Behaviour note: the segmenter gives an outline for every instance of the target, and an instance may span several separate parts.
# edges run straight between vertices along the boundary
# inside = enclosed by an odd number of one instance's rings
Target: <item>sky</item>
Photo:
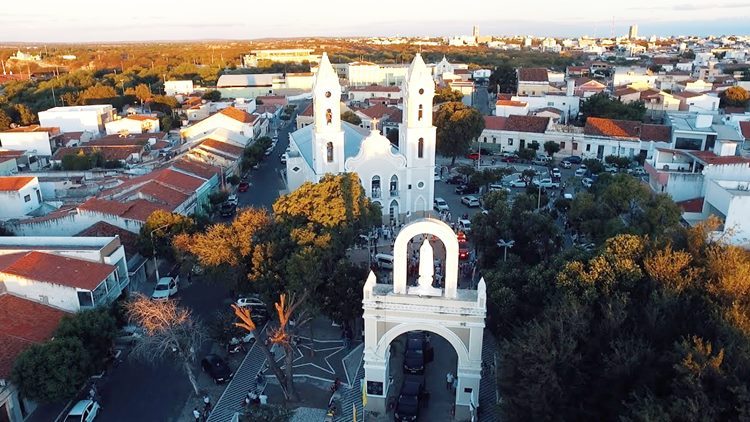
[[[629,25],[638,24],[640,36],[749,34],[750,1],[640,0],[615,1],[557,0],[516,1],[508,0],[476,0],[472,3],[443,0],[376,0],[370,6],[351,0],[286,0],[277,2],[245,0],[191,0],[169,1],[137,0],[103,2],[91,0],[32,0],[27,2],[0,0],[0,42],[91,42],[169,40],[278,38],[316,36],[440,36],[470,34],[473,25],[478,25],[482,35],[591,36],[610,36],[614,24],[614,35],[626,35]]]

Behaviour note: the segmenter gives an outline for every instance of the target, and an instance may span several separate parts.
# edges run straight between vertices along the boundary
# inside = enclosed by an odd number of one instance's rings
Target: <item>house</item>
[[[269,106],[275,106],[274,110],[277,108],[282,109],[288,105],[287,97],[278,95],[268,95],[264,96],[259,96],[254,99],[258,108],[260,105]]]
[[[309,103],[305,109],[298,113],[295,120],[296,122],[296,129],[298,130],[313,123],[313,103]]]
[[[517,94],[523,96],[536,96],[543,95],[551,91],[551,87],[549,83],[548,71],[544,68],[519,68],[517,71]]]
[[[261,119],[259,115],[251,114],[234,107],[228,107],[188,127],[181,130],[181,138],[191,141],[217,128],[222,128],[240,135],[248,139],[261,136]]]
[[[479,138],[479,142],[486,142],[494,149],[504,152],[516,152],[520,149],[527,148],[535,141],[541,147],[545,141],[545,132],[551,124],[551,119],[547,117],[531,116],[511,115],[507,117],[497,116],[485,116],[485,129]]]
[[[408,65],[398,64],[385,64],[381,65],[364,61],[357,61],[344,65],[344,75],[350,87],[355,86],[367,86],[371,85],[392,86],[400,86],[405,79],[408,69]]]
[[[128,279],[127,289],[136,289],[147,281],[146,268],[148,260],[139,253],[138,240],[138,235],[103,221],[101,221],[73,235],[77,238],[118,238],[123,248],[126,260]]]
[[[40,165],[46,165],[56,148],[62,144],[62,139],[60,129],[56,127],[45,127],[37,125],[23,126],[10,129],[0,132],[0,145],[4,150],[27,151],[31,157],[35,157],[41,161]]]
[[[641,122],[592,117],[588,117],[584,129],[584,138],[585,144],[584,148],[585,156],[590,157],[594,156],[600,160],[610,155],[633,157],[640,153],[640,137],[642,125]]]
[[[14,362],[21,353],[33,345],[45,342],[50,339],[62,319],[68,312],[33,300],[29,300],[12,294],[0,289],[0,420],[9,422],[24,421],[35,409],[37,404],[21,395],[17,388],[9,381]],[[0,256],[0,267],[4,266],[4,260]]]
[[[452,90],[461,92],[463,95],[462,102],[468,106],[472,106],[473,104],[474,83],[471,81],[457,80],[447,82],[447,86]]]
[[[559,93],[551,93],[535,96],[525,96],[515,95],[511,97],[512,101],[524,102],[528,104],[529,112],[531,112],[548,107],[552,107],[564,111],[564,116],[563,120],[567,123],[571,119],[575,119],[579,114],[581,98],[570,93],[568,96],[566,91]]]
[[[369,86],[353,86],[348,88],[346,93],[348,101],[355,103],[361,103],[376,97],[398,100],[404,99],[399,86],[368,85]]]
[[[170,96],[181,95],[188,95],[194,92],[194,86],[192,80],[171,80],[165,82],[164,85],[166,95]]]
[[[624,86],[616,89],[613,94],[614,98],[624,103],[630,103],[641,100],[641,96],[639,91],[628,86]]]
[[[677,84],[678,88],[679,88],[683,91],[698,93],[711,91],[713,88],[713,84],[702,79],[690,79],[681,82]]]
[[[0,219],[5,219],[22,218],[38,208],[42,205],[42,197],[38,179],[37,177],[20,176],[5,176],[0,178],[0,212]]]
[[[502,100],[497,100],[495,106],[495,110],[494,115],[497,116],[507,117],[511,115],[527,115],[529,111],[528,103],[522,101]]]
[[[700,112],[715,112],[719,110],[720,97],[703,93],[691,91],[682,91],[680,92],[675,92],[671,95],[680,102],[679,107],[679,111]]]
[[[586,98],[590,96],[601,92],[606,89],[606,85],[596,80],[590,78],[584,77],[574,79],[574,95],[584,98]]]
[[[355,113],[363,122],[359,125],[361,128],[381,130],[384,135],[387,135],[389,130],[398,129],[397,125],[402,119],[402,111],[395,107],[391,107],[379,104],[367,108],[356,110]],[[378,121],[378,127],[372,127],[372,121]]]
[[[16,158],[15,154],[4,154],[7,151],[0,151],[0,176],[9,176],[14,175],[18,173],[18,162]],[[13,151],[13,153],[18,153],[14,151]]]
[[[654,86],[658,76],[651,73],[647,68],[641,67],[616,67],[613,79],[613,86],[618,86],[629,85],[635,83],[639,83],[649,87]]]
[[[58,127],[60,131],[64,133],[71,132],[78,132],[105,133],[105,123],[114,120],[114,108],[110,105],[88,105],[84,106],[73,106],[55,107],[39,113],[40,125],[46,127]]]
[[[283,78],[283,74],[279,73],[274,73],[270,74],[234,74],[236,75],[225,74],[220,76],[217,82],[217,89],[221,94],[223,98],[254,98],[261,95],[269,95],[274,93],[274,84],[278,85]]]
[[[131,115],[105,123],[106,134],[108,135],[124,133],[129,134],[156,133],[160,131],[160,123],[158,118],[153,116],[139,115]]]

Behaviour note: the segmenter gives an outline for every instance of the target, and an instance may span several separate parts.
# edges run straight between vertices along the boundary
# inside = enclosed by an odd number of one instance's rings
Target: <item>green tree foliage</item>
[[[454,165],[456,157],[467,153],[472,142],[480,135],[484,128],[484,120],[479,111],[460,102],[450,102],[442,104],[434,115],[433,122],[437,129],[437,149],[441,154],[452,157],[452,165]]]
[[[341,120],[352,124],[356,126],[359,126],[362,122],[361,118],[355,113],[351,111],[345,111],[345,112],[341,114]]]
[[[450,87],[442,87],[444,88],[439,88],[435,91],[435,95],[433,98],[433,104],[439,104],[449,102],[461,102],[463,98],[463,93],[460,91],[451,89]]]
[[[11,118],[8,115],[4,110],[0,109],[0,130],[5,130],[9,129],[12,122]]]
[[[594,158],[591,158],[583,160],[583,163],[592,174],[598,174],[604,171],[604,164],[599,160]]]
[[[79,101],[85,104],[87,100],[100,99],[110,99],[118,96],[118,95],[113,87],[105,85],[99,83],[95,85],[88,88],[82,92],[79,96]]]
[[[620,156],[610,155],[605,157],[605,163],[613,165],[620,169],[624,169],[628,167],[632,161],[632,159],[625,156]]]
[[[202,99],[209,101],[220,101],[221,99],[221,94],[219,91],[215,90],[210,90],[206,92],[202,95]]]
[[[521,148],[517,151],[517,155],[520,159],[529,161],[535,158],[536,154],[535,150],[531,148]]]
[[[646,110],[644,103],[641,100],[626,104],[619,100],[611,98],[607,93],[602,92],[591,96],[581,103],[580,111],[584,119],[591,117],[598,117],[623,120],[632,120],[639,121],[643,120]]]
[[[23,104],[16,104],[14,108],[18,116],[16,122],[20,125],[26,126],[33,124],[38,123],[38,118],[36,114],[27,106]]]
[[[145,84],[139,84],[135,87],[134,92],[135,96],[142,102],[144,102],[149,99],[150,99],[152,95],[151,90],[149,86]]]
[[[17,357],[12,370],[11,380],[19,389],[23,396],[42,403],[46,403],[72,399],[89,377],[94,366],[90,355],[82,341],[74,337],[65,337],[52,340],[42,344],[35,344],[23,352]]]
[[[110,169],[123,167],[123,163],[118,160],[107,160],[101,152],[95,151],[91,153],[87,153],[80,149],[77,153],[67,154],[62,157],[61,164],[61,168],[64,170],[71,170],[75,171],[88,170],[94,168],[106,168]]]
[[[743,87],[739,86],[733,86],[723,91],[720,95],[720,106],[746,107],[750,101],[750,94]]]
[[[490,75],[488,89],[490,92],[503,93],[515,93],[517,88],[517,76],[515,68],[512,66],[507,64],[503,64],[496,67]]]
[[[82,311],[73,315],[65,316],[60,322],[53,336],[56,339],[67,337],[75,338],[85,345],[90,357],[95,370],[102,370],[110,354],[111,347],[116,333],[116,321],[109,309],[105,308],[94,309]]]
[[[553,141],[548,141],[544,143],[544,151],[551,157],[556,153],[560,151],[560,146],[557,142]]]

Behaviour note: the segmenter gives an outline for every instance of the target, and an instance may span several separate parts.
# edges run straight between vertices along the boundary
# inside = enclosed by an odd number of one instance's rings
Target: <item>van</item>
[[[385,269],[393,269],[393,255],[381,253],[375,255],[375,262],[378,268]]]
[[[551,160],[551,158],[547,156],[544,156],[540,155],[536,157],[532,160],[532,164],[546,166]]]

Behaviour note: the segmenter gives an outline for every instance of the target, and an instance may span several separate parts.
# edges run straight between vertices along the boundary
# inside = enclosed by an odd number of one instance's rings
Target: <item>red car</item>
[[[478,153],[468,153],[466,157],[472,160],[477,160],[480,158],[480,154]]]
[[[250,185],[249,182],[243,181],[239,183],[238,187],[238,191],[241,192],[247,192],[249,188]]]
[[[459,260],[467,260],[469,257],[469,249],[467,248],[460,247],[459,250]]]

